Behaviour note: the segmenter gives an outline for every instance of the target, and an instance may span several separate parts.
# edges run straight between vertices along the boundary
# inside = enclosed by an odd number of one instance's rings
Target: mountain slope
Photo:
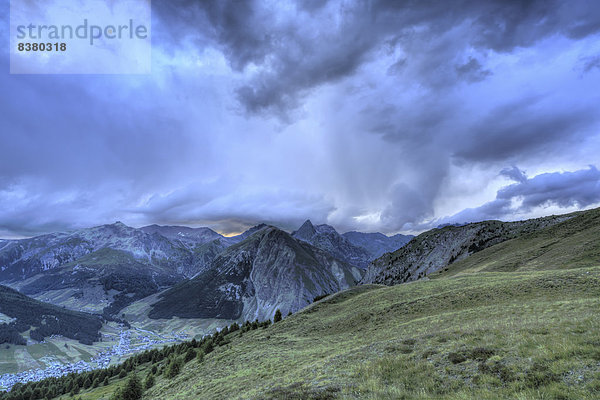
[[[173,379],[158,376],[156,385],[145,393],[144,399],[255,399],[420,398],[426,399],[571,398],[594,399],[600,380],[599,352],[595,345],[600,339],[600,314],[596,312],[600,306],[600,267],[583,269],[507,273],[475,274],[458,279],[442,279],[388,287],[372,285],[359,286],[326,298],[268,328],[248,332],[241,336],[236,332],[225,338],[228,344],[205,356],[202,364],[195,361],[186,364],[181,373]]]
[[[174,244],[162,235],[133,228],[117,223],[63,233],[57,233],[26,239],[11,241],[0,250],[0,281],[37,298],[54,298],[53,293],[69,293],[76,296],[76,305],[89,304],[104,310],[106,316],[115,314],[126,304],[153,293],[184,279],[187,272],[192,276],[196,271],[194,265],[194,254],[182,246]],[[58,296],[65,300],[55,304],[72,306],[71,296]]]
[[[343,236],[338,233],[333,227],[324,224],[315,226],[308,219],[298,230],[293,232],[292,236],[297,239],[307,242],[316,247],[328,252],[338,259],[363,269],[367,266],[372,257],[366,249],[356,246]]]
[[[78,340],[83,343],[90,344],[100,338],[99,331],[102,326],[100,318],[94,315],[68,310],[35,300],[5,286],[0,286],[0,313],[14,319],[11,323],[0,323],[0,343],[8,342],[18,344],[26,344],[25,339],[19,334],[33,328],[28,335],[33,339],[40,341],[45,337],[53,335],[59,335]]]
[[[570,219],[558,224],[520,236],[485,249],[451,265],[442,275],[447,276],[463,273],[506,271],[521,271],[547,269],[570,268],[592,266],[600,264],[600,208],[580,213]]]
[[[452,263],[466,258],[475,253],[513,238],[543,229],[560,223],[575,217],[578,213],[547,217],[515,222],[486,221],[459,226],[447,226],[443,228],[430,230],[416,237],[399,250],[384,255],[370,264],[361,283],[377,283],[389,285],[413,281],[448,267]]]
[[[527,223],[518,236],[475,254],[464,261],[496,249],[496,255],[522,257],[517,269],[499,264],[490,269],[464,268],[452,276],[460,261],[432,279],[392,286],[362,285],[331,295],[274,324],[247,324],[241,329],[222,331],[205,340],[165,349],[161,357],[141,357],[124,369],[134,368],[138,376],[147,376],[154,370],[154,386],[145,391],[143,399],[355,399],[370,398],[469,399],[528,398],[553,399],[597,399],[600,388],[600,314],[596,311],[600,308],[599,209],[570,215],[564,222],[551,225],[553,219]],[[228,272],[237,276],[258,253],[279,259],[284,253],[291,257],[297,250],[295,243],[308,251],[311,247],[274,228],[265,228],[238,245],[238,251],[231,254]],[[127,382],[116,370],[107,386],[84,388],[79,394],[84,399],[105,398]],[[181,360],[180,372],[168,373],[177,358]],[[544,254],[535,258],[536,249],[544,249]],[[553,260],[563,253],[567,253],[562,260]],[[262,247],[263,251],[253,251],[253,246]],[[32,384],[27,390],[38,389]]]
[[[186,277],[190,278],[210,267],[211,263],[217,255],[228,247],[242,240],[254,231],[256,227],[252,228],[240,235],[233,237],[225,237],[210,229],[205,227],[197,228],[191,228],[183,226],[168,226],[151,225],[139,228],[145,232],[159,234],[167,238],[174,243],[178,244],[192,252],[192,263],[183,267],[183,273]]]
[[[54,291],[75,290],[75,296],[79,297],[80,303],[90,302],[104,304],[102,312],[106,316],[116,315],[121,308],[136,300],[147,296],[169,287],[182,280],[180,275],[165,272],[161,267],[138,261],[125,251],[103,248],[64,265],[59,268],[46,271],[18,285],[20,291],[28,295],[39,295],[43,297]]]
[[[284,313],[298,310],[311,302],[317,296],[338,291],[354,285],[362,277],[359,270],[335,259],[330,255],[301,241],[296,240],[288,234],[274,227],[267,226],[257,231],[241,242],[229,248],[216,257],[211,268],[201,273],[191,280],[180,283],[161,295],[161,299],[155,304],[149,314],[150,318],[170,318],[174,316],[189,318],[200,318],[245,319],[249,320],[270,318],[278,307]]]

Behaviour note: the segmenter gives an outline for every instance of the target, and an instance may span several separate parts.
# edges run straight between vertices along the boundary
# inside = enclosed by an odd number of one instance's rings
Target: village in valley
[[[37,360],[44,368],[31,369],[16,373],[7,373],[0,376],[0,390],[10,391],[15,384],[37,381],[52,377],[58,377],[70,374],[105,368],[112,364],[117,364],[122,362],[127,358],[142,351],[167,344],[188,340],[190,335],[183,331],[178,332],[173,331],[168,335],[163,335],[136,327],[128,329],[123,325],[119,325],[118,331],[114,333],[102,332],[102,343],[115,343],[111,346],[107,346],[95,354],[89,361],[81,360],[74,362],[64,362],[53,356],[46,356]],[[61,337],[53,336],[48,340],[61,339]],[[68,343],[63,345],[68,348]]]

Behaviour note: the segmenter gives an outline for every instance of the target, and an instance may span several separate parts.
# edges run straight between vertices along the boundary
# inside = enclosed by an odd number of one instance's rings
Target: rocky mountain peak
[[[308,241],[313,236],[317,233],[317,232],[314,226],[310,220],[311,219],[307,219],[298,230],[292,233],[293,236],[302,240]]]

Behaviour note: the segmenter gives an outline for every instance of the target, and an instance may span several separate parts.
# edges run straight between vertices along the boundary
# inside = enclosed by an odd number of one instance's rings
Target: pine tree
[[[274,323],[278,322],[282,320],[282,314],[280,310],[278,309],[277,309],[274,315],[273,321]]]
[[[208,339],[202,346],[200,350],[204,352],[204,354],[208,354],[212,352],[214,348],[213,345],[212,339]]]
[[[179,358],[173,358],[167,367],[165,374],[166,378],[172,378],[179,374],[181,367],[181,362]]]
[[[148,374],[145,381],[145,385],[144,385],[146,389],[148,389],[152,387],[154,385],[155,381],[154,375],[150,374]]]
[[[186,353],[185,355],[184,362],[186,363],[190,361],[196,357],[196,352],[194,349],[190,348]]]
[[[138,376],[135,373],[130,376],[121,394],[123,400],[136,400],[141,399],[143,392],[142,385]]]
[[[83,384],[83,386],[85,389],[89,389],[92,385],[92,383],[89,376],[87,376],[84,381]]]

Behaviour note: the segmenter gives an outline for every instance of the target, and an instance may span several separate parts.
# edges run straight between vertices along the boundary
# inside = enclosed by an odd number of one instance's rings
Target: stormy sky
[[[156,1],[152,2],[152,74],[142,75],[10,75],[7,49],[1,50],[0,96],[0,237],[19,237],[120,221],[136,227],[152,223],[211,227],[223,233],[235,233],[262,221],[291,230],[307,219],[332,225],[340,231],[418,232],[442,224],[492,219],[515,220],[600,206],[600,1],[375,1]],[[2,1],[0,34],[7,36],[9,2]]]

